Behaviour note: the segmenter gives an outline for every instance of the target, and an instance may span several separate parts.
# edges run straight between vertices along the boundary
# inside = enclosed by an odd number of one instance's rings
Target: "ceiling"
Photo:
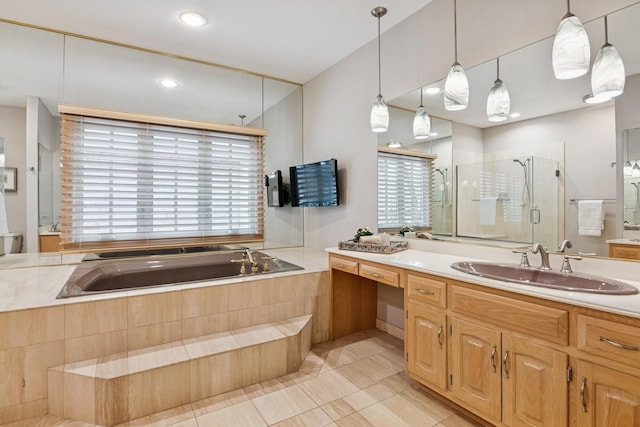
[[[69,33],[92,37],[205,61],[240,69],[297,83],[305,83],[377,37],[377,23],[370,11],[381,4],[376,0],[333,0],[311,1],[289,0],[252,1],[242,0],[59,0],[53,1],[31,0],[0,0],[0,18]],[[433,0],[387,0],[388,14],[381,19],[381,32],[388,30]],[[197,28],[188,27],[179,21],[178,16],[182,11],[195,11],[205,16],[209,22],[204,26]]]

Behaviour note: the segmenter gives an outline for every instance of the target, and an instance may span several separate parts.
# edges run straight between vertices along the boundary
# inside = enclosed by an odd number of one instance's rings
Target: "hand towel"
[[[495,225],[496,220],[497,204],[497,198],[493,197],[491,198],[480,198],[479,213],[479,221],[480,225]]]
[[[578,219],[579,235],[588,236],[601,236],[601,231],[604,230],[604,206],[602,200],[583,200],[578,202]]]

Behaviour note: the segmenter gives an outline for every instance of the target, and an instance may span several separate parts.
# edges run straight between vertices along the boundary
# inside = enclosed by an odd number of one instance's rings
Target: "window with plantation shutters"
[[[431,209],[433,197],[433,163],[434,155],[388,149],[381,147],[378,151],[378,229],[396,231],[404,226],[425,230],[432,228],[432,218]]]
[[[61,221],[63,250],[148,247],[258,241],[263,239],[263,131],[121,113],[94,115],[65,113],[61,106],[61,166],[62,186]]]

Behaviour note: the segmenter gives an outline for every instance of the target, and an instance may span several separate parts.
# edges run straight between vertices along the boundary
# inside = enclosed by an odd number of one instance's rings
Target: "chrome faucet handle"
[[[579,261],[583,258],[579,256],[576,256],[564,255],[562,264],[560,272],[563,273],[572,273],[573,271],[570,264],[570,260],[575,260]]]
[[[519,266],[522,267],[529,267],[531,266],[528,259],[528,251],[529,250],[526,249],[522,250],[512,250],[513,253],[518,253],[522,255]]]
[[[235,259],[233,259],[229,261],[233,263],[241,263],[239,274],[242,275],[246,275],[246,271],[245,264],[246,260],[244,259],[239,259],[241,260]]]
[[[269,260],[273,260],[277,258],[276,257],[268,256],[262,256],[261,259],[263,263],[263,272],[268,272],[270,269],[268,262]]]

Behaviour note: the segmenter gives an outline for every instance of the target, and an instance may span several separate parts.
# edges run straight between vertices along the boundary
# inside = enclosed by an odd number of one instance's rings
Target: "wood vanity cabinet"
[[[626,259],[635,260],[640,260],[640,245],[629,245],[617,243],[609,243],[609,257]]]
[[[58,252],[60,249],[60,236],[57,234],[50,234],[46,235],[42,234],[39,237],[39,252]]]

